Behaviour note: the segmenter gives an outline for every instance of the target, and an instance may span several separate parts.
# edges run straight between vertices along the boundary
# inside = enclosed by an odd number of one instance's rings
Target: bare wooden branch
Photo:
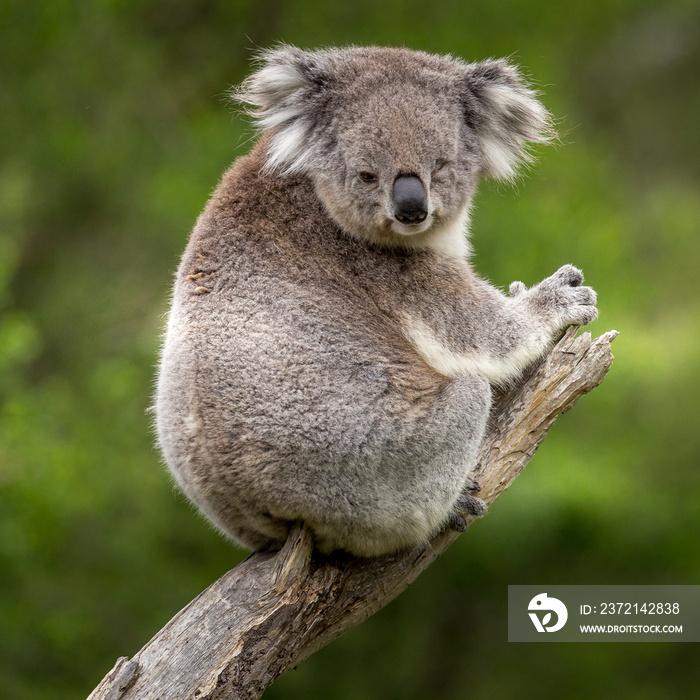
[[[424,548],[363,561],[340,553],[324,557],[313,551],[312,535],[299,523],[293,529],[283,549],[276,554],[256,553],[219,579],[181,611],[130,661],[123,656],[90,696],[89,700],[193,699],[258,698],[277,677],[326,644],[372,615],[402,592],[459,536],[451,530],[443,531]],[[579,397],[601,383],[613,360],[609,345],[618,333],[613,330],[592,341],[589,332],[576,337],[576,328],[570,329],[540,366],[519,386],[501,396],[495,403],[489,430],[481,448],[479,465],[474,476],[481,486],[480,498],[492,503],[522,471],[558,415],[570,409]]]

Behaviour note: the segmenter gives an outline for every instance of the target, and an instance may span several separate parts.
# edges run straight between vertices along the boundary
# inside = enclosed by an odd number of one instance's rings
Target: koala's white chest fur
[[[423,247],[429,248],[439,254],[462,260],[467,259],[470,253],[468,238],[469,214],[468,207],[465,207],[464,211],[454,220],[435,227],[421,236],[417,235],[415,240],[408,244],[418,248]]]

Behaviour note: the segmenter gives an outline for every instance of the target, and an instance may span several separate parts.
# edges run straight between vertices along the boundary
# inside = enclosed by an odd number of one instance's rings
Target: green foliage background
[[[601,315],[592,332],[618,328],[615,365],[603,385],[560,420],[523,476],[448,554],[392,605],[279,680],[266,698],[677,698],[694,696],[700,677],[693,644],[507,644],[506,619],[507,584],[700,583],[700,432],[698,428],[700,313],[697,275],[700,258],[700,6],[695,1],[599,0],[550,3],[482,0],[330,2],[326,0],[93,0],[89,2],[7,0],[0,5],[0,684],[3,698],[30,700],[84,698],[120,655],[133,655],[178,609],[244,556],[214,533],[175,492],[154,448],[148,409],[171,278],[192,223],[227,164],[249,148],[250,128],[223,103],[226,89],[245,75],[252,50],[282,40],[304,47],[353,43],[399,44],[476,59],[509,54],[535,77],[564,134],[562,147],[543,150],[537,167],[515,189],[484,182],[472,227],[477,269],[500,286],[519,278],[531,285],[567,261],[580,265],[599,294]]]

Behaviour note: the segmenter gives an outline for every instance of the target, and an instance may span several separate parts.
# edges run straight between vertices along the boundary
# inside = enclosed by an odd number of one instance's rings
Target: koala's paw
[[[463,493],[460,497],[456,504],[447,524],[450,529],[458,532],[462,532],[466,530],[468,525],[465,515],[472,515],[478,517],[483,516],[487,511],[487,507],[484,501],[467,493]]]
[[[555,330],[562,330],[570,325],[584,325],[591,322],[597,317],[598,313],[596,306],[596,294],[592,288],[580,285],[583,281],[583,273],[577,268],[572,265],[565,265],[552,275],[544,280],[530,291],[539,311],[549,318]]]

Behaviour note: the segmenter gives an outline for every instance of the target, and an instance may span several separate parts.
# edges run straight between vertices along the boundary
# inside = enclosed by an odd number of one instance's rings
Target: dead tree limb
[[[193,699],[256,698],[280,675],[347,630],[360,623],[401,594],[459,535],[448,529],[434,538],[427,547],[363,561],[341,554],[324,557],[314,552],[311,536],[303,526],[296,526],[279,554],[254,554],[223,576],[183,609],[131,660],[123,656],[90,696],[89,700]],[[480,495],[488,504],[494,501],[523,470],[559,414],[571,408],[579,397],[601,383],[613,360],[609,345],[618,333],[612,330],[593,341],[588,333],[576,337],[576,329],[571,329],[523,384],[497,398],[474,478],[482,485]]]

